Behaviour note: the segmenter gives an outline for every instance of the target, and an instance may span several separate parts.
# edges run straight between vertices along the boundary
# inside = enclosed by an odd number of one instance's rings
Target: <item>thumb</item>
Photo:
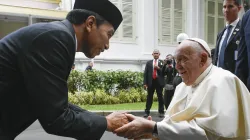
[[[147,119],[152,121],[152,117],[150,116],[149,115]]]
[[[131,114],[125,114],[128,120],[131,121],[135,120],[136,116],[135,116]]]

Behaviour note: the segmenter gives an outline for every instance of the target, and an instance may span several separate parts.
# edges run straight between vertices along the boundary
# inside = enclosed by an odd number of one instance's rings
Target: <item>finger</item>
[[[118,128],[115,130],[114,129],[114,133],[121,133],[127,131],[130,126],[130,123],[123,125],[122,127]]]
[[[152,120],[152,116],[148,116],[148,120]]]
[[[127,114],[129,112],[125,111],[119,111],[123,114]]]
[[[129,130],[130,129],[124,129],[124,130],[118,133],[116,133],[116,135],[121,137],[128,138],[127,133]]]
[[[132,121],[136,119],[136,116],[135,116],[131,114],[125,114],[129,121]]]

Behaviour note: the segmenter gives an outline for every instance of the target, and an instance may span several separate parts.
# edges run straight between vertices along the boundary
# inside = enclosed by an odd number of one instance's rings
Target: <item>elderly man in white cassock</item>
[[[175,52],[176,68],[181,75],[183,81],[177,88],[171,103],[165,115],[165,119],[160,122],[153,122],[149,116],[148,120],[128,114],[127,115],[131,122],[115,130],[118,136],[122,136],[129,139],[156,138],[162,140],[224,140],[231,139],[243,140],[250,139],[250,94],[245,86],[235,75],[228,71],[217,67],[211,64],[211,50],[206,42],[197,38],[192,38],[184,41],[178,46]]]

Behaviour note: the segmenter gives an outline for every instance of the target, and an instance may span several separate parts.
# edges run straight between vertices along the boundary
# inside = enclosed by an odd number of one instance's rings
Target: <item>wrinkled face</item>
[[[238,14],[241,8],[242,7],[235,4],[235,0],[224,0],[223,5],[223,11],[224,17],[229,24],[236,20],[238,18]]]
[[[154,58],[154,59],[158,59],[160,55],[160,52],[158,51],[154,51],[152,54]]]
[[[92,27],[88,27],[87,31],[87,35],[85,35],[83,39],[82,52],[89,58],[93,58],[98,55],[106,49],[106,50],[109,49],[109,41],[111,37],[112,37],[114,33],[114,29],[112,25],[110,23],[106,22],[98,26],[97,28],[95,22]]]
[[[176,61],[176,68],[182,78],[184,83],[189,86],[190,85],[192,85],[199,76],[200,75],[202,70],[200,65],[201,59],[199,55],[195,50],[195,49],[190,46],[183,46],[182,44],[180,45],[179,45],[175,52],[174,57]]]

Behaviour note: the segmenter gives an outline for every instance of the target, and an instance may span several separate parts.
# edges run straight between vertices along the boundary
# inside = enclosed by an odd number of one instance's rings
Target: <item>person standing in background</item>
[[[90,70],[90,72],[93,68],[93,62],[92,61],[90,62],[89,63],[85,70],[86,71]]]
[[[170,103],[174,94],[175,87],[173,85],[173,80],[176,75],[177,71],[174,66],[174,60],[172,55],[170,54],[169,53],[166,57],[165,61],[164,59],[164,64],[162,69],[163,75],[165,79],[164,96],[164,103],[166,110],[167,110]]]
[[[225,19],[227,23],[225,28],[218,34],[217,38],[216,47],[213,60],[213,64],[226,70],[228,70],[233,73],[235,72],[235,69],[238,52],[237,50],[239,42],[240,42],[240,32],[241,20],[239,19],[238,14],[242,7],[241,6],[241,0],[223,0],[223,5],[222,10],[223,8],[224,19]]]
[[[156,89],[156,91],[158,99],[158,109],[159,117],[164,117],[164,109],[163,96],[162,91],[163,93],[164,82],[164,78],[162,73],[163,61],[159,59],[160,54],[159,50],[154,50],[152,54],[152,55],[154,58],[154,59],[147,62],[145,67],[144,76],[144,87],[147,91],[147,97],[145,113],[144,117],[148,117],[150,113],[150,111],[153,101],[153,96]]]

